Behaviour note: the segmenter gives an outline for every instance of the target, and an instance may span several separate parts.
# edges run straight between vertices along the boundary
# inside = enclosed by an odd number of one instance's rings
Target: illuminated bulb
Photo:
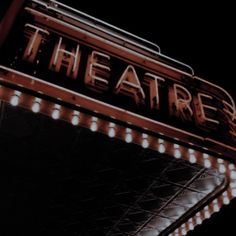
[[[226,168],[224,164],[220,164],[218,169],[219,169],[220,174],[221,173],[225,173],[226,172]]]
[[[71,120],[71,123],[75,126],[77,126],[79,123],[79,117],[77,116],[73,116]]]
[[[40,110],[40,104],[38,103],[34,103],[32,106],[32,110],[34,113],[38,113]]]
[[[166,150],[166,149],[163,143],[161,143],[158,148],[158,150],[160,153],[164,153]]]
[[[218,202],[218,201],[216,198],[213,202],[213,208],[214,212],[218,212],[220,209]]]
[[[52,118],[56,120],[57,119],[59,119],[60,113],[60,111],[58,109],[54,109],[56,110],[53,110],[52,114]]]
[[[231,188],[236,188],[236,182],[231,182],[230,185]]]
[[[231,190],[232,197],[236,197],[236,189],[234,188],[232,189]]]
[[[148,139],[147,140],[148,136],[147,134],[142,134],[142,147],[144,148],[148,148],[149,144]]]
[[[31,108],[34,113],[38,113],[40,110],[41,99],[39,98],[35,98],[34,102],[33,103]]]
[[[231,179],[236,180],[236,171],[235,170],[231,170],[230,177]]]
[[[189,230],[193,230],[194,228],[194,226],[192,222],[189,222],[189,226],[188,224],[189,228]]]
[[[192,218],[188,220],[188,226],[189,230],[193,230],[194,229],[193,220]]]
[[[108,136],[112,138],[115,137],[115,124],[114,123],[110,123],[109,125]]]
[[[198,216],[196,220],[196,221],[197,224],[201,224],[202,222],[202,220],[200,216]]]
[[[197,224],[201,224],[202,222],[201,215],[199,211],[196,215],[196,222]]]
[[[227,191],[226,190],[223,194],[223,203],[226,205],[230,203],[230,199],[229,199]]]
[[[181,231],[182,235],[186,235],[187,233],[185,226],[182,226],[182,227]]]
[[[52,112],[52,118],[56,120],[59,119],[60,115],[60,110],[61,106],[57,104],[55,104],[55,105]]]
[[[10,100],[10,104],[13,106],[17,106],[19,103],[19,101],[21,93],[20,91],[15,91],[14,96],[13,94]]]
[[[209,218],[210,218],[210,214],[209,211],[205,211],[205,213],[204,214],[206,219]]]
[[[190,154],[189,159],[190,163],[196,163],[197,160],[195,155],[194,154]]]
[[[180,145],[179,147],[179,144],[174,144],[174,148],[177,149],[179,149]]]
[[[97,120],[99,119],[96,117],[92,117],[91,125],[90,126],[90,130],[94,132],[96,132],[98,129]]]
[[[180,145],[179,147],[179,144],[174,144],[174,150],[175,148],[174,153],[174,157],[179,158],[181,157],[181,153],[179,149]]]
[[[230,170],[234,170],[235,168],[234,164],[229,164],[229,168]]]
[[[225,196],[223,199],[223,203],[226,205],[230,203],[230,201],[228,197],[229,196]]]
[[[174,232],[174,234],[175,236],[179,236],[179,230],[177,228]]]
[[[218,204],[214,204],[213,208],[214,212],[218,212],[220,209]]]
[[[74,111],[72,116],[71,123],[75,126],[77,126],[79,123],[79,112],[78,111]]]
[[[165,143],[164,142],[164,140],[162,139],[158,139],[158,143],[161,144]]]
[[[217,161],[220,165],[221,164],[224,162],[223,159],[219,158],[218,157]]]
[[[193,154],[194,152],[194,150],[192,149],[190,149],[188,150],[190,154]]]
[[[210,168],[211,166],[212,165],[210,160],[206,159],[205,161],[204,159],[204,165],[206,168]]]
[[[127,143],[131,143],[133,140],[132,133],[131,129],[127,128],[126,129],[126,133],[125,140]]]
[[[205,153],[204,152],[203,157],[204,159],[208,159],[209,157],[209,155]]]
[[[204,211],[205,209],[204,214],[205,218],[210,218],[210,216],[209,207],[207,205],[205,208],[204,206]]]
[[[174,157],[179,158],[181,157],[181,153],[180,150],[176,149],[175,151],[174,149]]]

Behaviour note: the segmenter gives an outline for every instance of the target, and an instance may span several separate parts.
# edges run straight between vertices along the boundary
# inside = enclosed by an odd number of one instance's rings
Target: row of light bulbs
[[[18,91],[15,91],[13,95],[11,96],[10,100],[10,104],[13,106],[18,106],[20,102],[20,97],[22,96],[22,92]],[[39,113],[42,101],[42,99],[37,97],[36,97],[33,102],[31,108],[31,110],[35,113]],[[57,104],[55,104],[53,108],[51,113],[51,117],[56,120],[60,118],[61,110],[61,105]],[[80,117],[80,112],[76,110],[74,110],[71,119],[71,123],[75,126],[79,125]],[[108,136],[112,138],[116,137],[116,124],[112,122],[109,123],[108,132]],[[94,132],[98,131],[98,118],[96,117],[91,117],[91,119],[90,130]],[[133,141],[132,131],[130,128],[126,128],[125,142],[130,143]],[[148,139],[148,135],[146,134],[142,134],[143,138],[142,145],[144,148],[148,148],[149,144]],[[161,149],[162,151],[160,152],[164,152],[163,146]]]
[[[188,231],[193,230],[195,226],[202,224],[203,221],[210,218],[213,213],[219,212],[222,206],[223,205],[227,205],[229,204],[231,199],[235,197],[236,197],[236,167],[234,164],[230,163],[225,163],[225,161],[221,159],[219,159],[218,163],[221,165],[225,164],[225,168],[223,172],[228,174],[228,175],[230,182],[228,189],[224,191],[222,195],[212,201],[209,205],[205,206],[202,210],[196,213],[196,215],[191,218],[185,223],[183,224],[172,233],[171,232],[170,236],[182,236],[187,235]]]
[[[222,204],[229,204],[231,198],[236,197],[236,169],[235,165],[231,163],[220,158],[216,159],[208,154],[197,151],[191,148],[187,148],[181,145],[159,138],[157,139],[145,133],[142,133],[139,139],[135,138],[134,140],[135,133],[137,137],[137,131],[130,128],[125,128],[112,122],[107,122],[107,127],[106,131],[108,136],[111,138],[115,137],[120,138],[120,135],[117,135],[119,129],[124,130],[125,135],[122,137],[126,143],[136,143],[140,145],[144,148],[151,148],[156,150],[160,153],[165,153],[173,156],[178,159],[182,158],[189,161],[191,163],[197,163],[202,165],[207,168],[211,168],[212,167],[218,169],[219,172],[228,176],[230,180],[230,184],[228,189],[223,194],[220,199],[216,199],[211,203],[211,207],[207,206],[200,212],[199,212],[192,218],[184,224],[173,233],[170,235],[175,236],[186,235],[188,231],[193,229],[195,225],[201,224],[203,220],[209,218],[212,213],[219,211]],[[100,131],[104,132],[104,130],[101,130],[99,126],[100,119],[95,116],[90,116],[90,122],[88,126],[92,132]],[[43,102],[48,102],[41,99],[42,98],[35,97],[32,102],[31,106],[31,110],[35,113],[39,113],[41,110],[41,106]],[[20,105],[21,96],[23,96],[22,92],[16,90],[10,97],[10,103],[12,106],[16,106]],[[58,104],[54,104],[51,111],[51,117],[56,120],[61,118],[61,114],[63,107]],[[75,109],[70,116],[70,121],[72,125],[77,126],[80,124],[81,113]],[[150,141],[153,141],[153,139],[157,141],[155,145],[150,145]]]
[[[202,165],[207,168],[214,167],[218,169],[220,173],[226,173],[227,171],[226,164],[227,162],[220,158],[217,159],[208,155],[207,153],[203,153],[195,150],[191,148],[187,148],[183,146],[176,143],[172,144],[172,142],[159,138],[157,140],[157,144],[151,145],[149,143],[153,141],[153,137],[145,133],[142,133],[140,138],[134,140],[134,136],[137,135],[137,131],[133,130],[130,128],[125,128],[112,122],[106,122],[108,128],[106,129],[107,135],[111,138],[115,137],[119,138],[121,134],[117,135],[118,131],[122,129],[124,132],[123,139],[128,143],[136,143],[140,145],[144,148],[151,148],[156,150],[160,153],[166,153],[172,155],[177,159],[182,158],[187,159],[191,163],[198,163]],[[98,117],[94,116],[90,116],[90,122],[88,125],[91,131],[95,132],[98,131],[104,132],[106,130],[101,130],[99,127],[99,122],[101,121]],[[31,109],[35,114],[40,112],[43,101],[41,98],[36,97],[32,100]],[[56,120],[60,118],[63,107],[58,104],[54,104],[51,110],[51,117]],[[14,91],[13,95],[11,95],[10,102],[11,106],[18,106],[20,103],[20,99],[23,94],[19,91]],[[81,113],[75,109],[70,116],[70,123],[77,127],[80,123],[80,119]]]

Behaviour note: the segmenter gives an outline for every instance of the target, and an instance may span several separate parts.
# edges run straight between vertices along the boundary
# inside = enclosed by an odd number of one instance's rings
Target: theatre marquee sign
[[[49,88],[58,87],[64,89],[64,96],[59,99],[72,104],[76,102],[80,107],[127,124],[143,128],[148,131],[161,134],[214,149],[220,152],[228,152],[231,157],[236,151],[236,111],[233,99],[227,92],[218,86],[196,77],[187,71],[179,69],[165,62],[157,55],[148,55],[116,41],[113,34],[110,39],[104,32],[100,32],[95,26],[87,25],[78,19],[71,18],[66,14],[55,10],[56,14],[52,14],[52,9],[57,8],[44,5],[39,9],[37,5],[33,4],[25,7],[18,22],[14,26],[10,35],[5,42],[2,49],[0,74],[2,82],[7,83],[7,73],[13,74],[17,71],[21,73],[19,77],[29,78],[36,81],[43,81],[39,91],[34,91],[57,99],[59,95]],[[67,94],[73,94],[74,101],[67,101]],[[32,90],[30,84],[25,83],[25,88]]]

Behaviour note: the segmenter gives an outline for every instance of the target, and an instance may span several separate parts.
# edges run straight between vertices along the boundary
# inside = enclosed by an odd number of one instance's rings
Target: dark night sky
[[[104,20],[119,27],[158,44],[162,48],[162,53],[188,64],[194,68],[196,75],[223,86],[236,96],[233,86],[234,80],[234,57],[236,50],[235,44],[236,38],[234,32],[236,17],[233,13],[233,8],[232,4],[227,5],[226,4],[215,3],[209,6],[204,3],[200,3],[194,4],[193,2],[186,4],[183,3],[179,4],[165,1],[165,4],[155,1],[155,7],[153,1],[145,1],[146,4],[132,3],[128,7],[125,1],[98,1],[93,3],[86,1],[80,1],[64,0],[64,2],[70,3],[78,9]]]
[[[236,42],[235,29],[236,16],[234,12],[233,4],[211,2],[199,3],[195,4],[190,0],[188,4],[180,3],[182,4],[165,1],[165,4],[160,4],[159,1],[146,1],[141,3],[129,2],[131,6],[127,6],[127,1],[97,1],[95,2],[87,1],[65,0],[63,1],[82,11],[90,14],[151,41],[158,44],[161,48],[163,53],[169,56],[188,64],[194,68],[196,75],[222,86],[231,93],[236,101],[236,95],[234,83],[236,78],[234,73],[235,63]],[[213,235],[212,232],[219,232],[214,235],[222,235],[223,232],[227,235],[234,235],[233,231],[235,227],[231,220],[236,218],[236,201],[234,200],[231,204],[223,209],[222,213],[215,215],[209,220],[193,232],[189,233],[188,236],[203,235]],[[224,232],[227,227],[227,233]]]

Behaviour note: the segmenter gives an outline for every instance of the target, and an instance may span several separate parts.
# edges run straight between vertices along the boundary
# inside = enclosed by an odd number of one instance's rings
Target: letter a
[[[144,98],[145,100],[145,95],[140,83],[136,72],[134,68],[134,67],[129,65],[123,73],[118,82],[115,88],[115,93],[120,93],[127,96],[133,97],[137,105],[138,104],[143,103]]]

